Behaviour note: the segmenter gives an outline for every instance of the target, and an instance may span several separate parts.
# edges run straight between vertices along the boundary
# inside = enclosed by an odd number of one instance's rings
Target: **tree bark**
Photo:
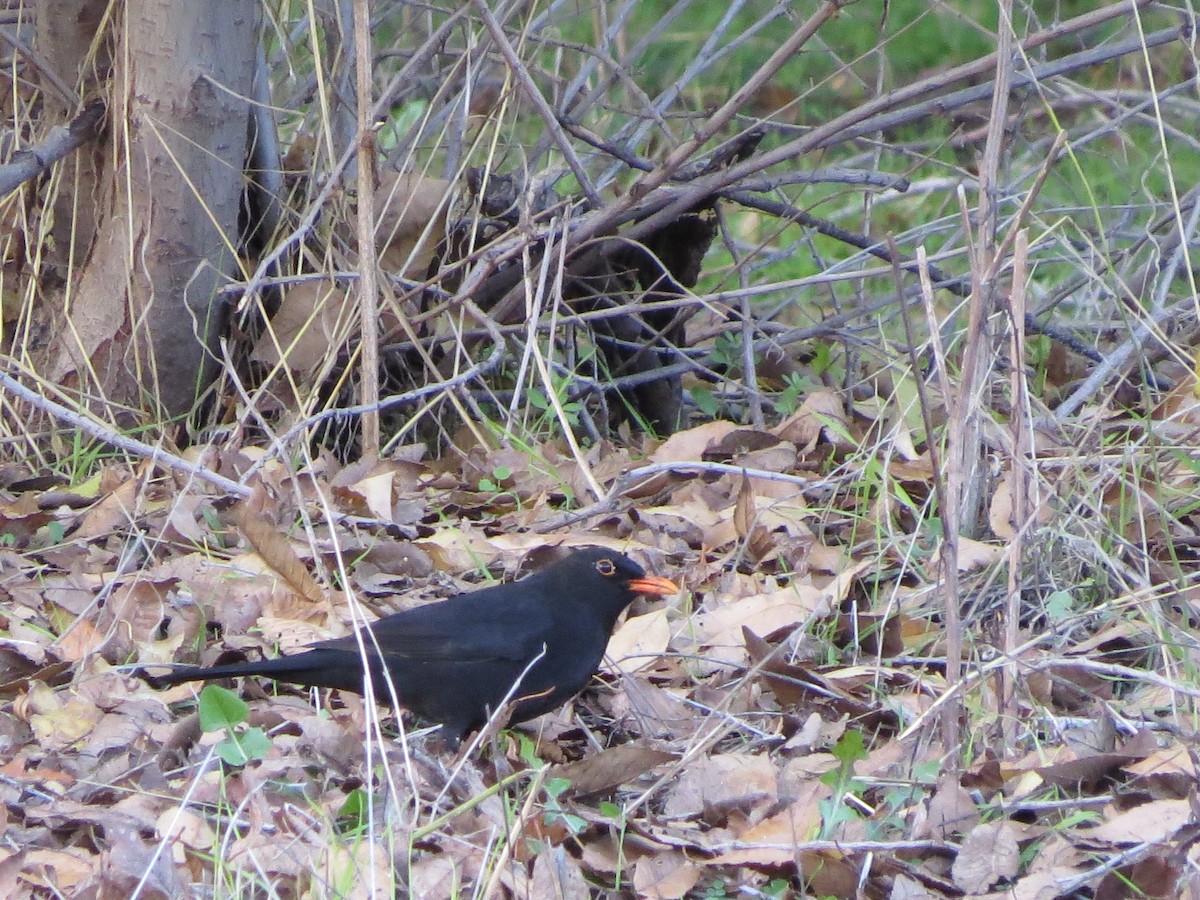
[[[75,88],[80,97],[91,96],[99,84],[111,75],[111,47],[107,41],[93,42],[108,6],[108,0],[39,0],[36,7],[36,47],[53,50],[46,58],[51,60],[60,79]],[[58,188],[50,191],[53,213],[43,262],[45,274],[57,280],[65,279],[83,259],[95,236],[96,222],[96,198],[90,194],[97,183],[99,157],[94,146],[83,148],[60,164],[57,173]],[[56,90],[42,90],[42,120],[47,129],[70,121],[78,111]],[[79,187],[88,195],[76,197],[75,187]]]
[[[45,311],[53,320],[39,370],[51,380],[137,411],[172,417],[188,413],[204,384],[220,314],[214,292],[237,267],[239,209],[242,197],[260,6],[255,0],[128,0],[114,5],[104,27],[112,29],[113,60],[107,81],[97,87],[108,95],[109,121],[92,184],[63,182],[58,193],[75,191],[67,231],[86,251],[72,258],[60,302]],[[38,39],[53,41],[64,32],[61,24],[39,22]],[[39,2],[38,15],[62,16],[69,2]],[[55,46],[41,48],[49,59],[58,58]],[[65,76],[89,72],[86,62]],[[65,31],[77,43],[77,26]],[[107,46],[103,38],[90,45]]]

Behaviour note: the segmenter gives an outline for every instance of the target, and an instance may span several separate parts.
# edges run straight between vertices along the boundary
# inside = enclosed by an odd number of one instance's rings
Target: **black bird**
[[[523,722],[556,708],[584,689],[596,670],[619,615],[638,594],[669,595],[680,590],[671,580],[650,575],[624,554],[601,548],[584,548],[522,580],[486,588],[382,618],[360,631],[377,702],[390,702],[389,673],[400,705],[423,719],[442,725],[441,737],[453,748],[469,733],[480,728],[507,701],[514,702],[509,723]],[[182,668],[160,676],[142,675],[154,687],[237,676],[262,676],[298,685],[364,693],[363,655],[356,635],[315,643],[306,652],[267,660],[202,668]]]

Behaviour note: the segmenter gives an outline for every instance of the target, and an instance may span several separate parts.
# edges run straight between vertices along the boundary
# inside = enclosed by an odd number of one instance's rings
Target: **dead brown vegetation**
[[[969,23],[991,49],[963,62],[910,72],[888,53],[910,25],[859,3],[733,3],[710,34],[692,35],[693,3],[661,3],[662,18],[638,33],[633,0],[586,6],[587,29],[565,2],[417,4],[230,5],[221,21],[145,18],[146,4],[7,0],[0,13],[4,121],[0,173],[21,186],[0,200],[0,801],[3,896],[723,896],[1184,896],[1195,881],[1196,515],[1195,204],[1192,18],[1144,2],[1097,7],[1070,18],[1032,4],[1012,26]],[[634,605],[592,687],[571,707],[519,730],[491,733],[457,760],[430,753],[421,732],[349,697],[268,696],[251,684],[246,718],[202,730],[188,686],[159,694],[129,676],[128,666],[286,651],[394,610],[537,565],[546,546],[601,543],[641,557],[685,588],[678,598]],[[221,29],[241,16],[266,21],[263,59],[255,64],[253,27],[172,56],[163,35]],[[880,38],[869,54],[839,58],[839,31],[867,22]],[[827,78],[793,76],[806,53],[832,60]],[[956,28],[958,6],[933,4],[916,16]],[[734,58],[752,62],[736,79],[705,80]]]

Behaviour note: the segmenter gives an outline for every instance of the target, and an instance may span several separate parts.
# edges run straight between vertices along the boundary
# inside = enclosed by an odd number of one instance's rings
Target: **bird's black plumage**
[[[261,676],[300,685],[364,693],[362,639],[376,699],[390,703],[393,685],[399,704],[424,719],[442,724],[444,740],[453,745],[481,726],[508,698],[515,702],[509,722],[522,722],[554,709],[583,689],[595,672],[618,617],[638,593],[665,595],[679,590],[670,580],[651,576],[625,555],[599,547],[578,550],[526,579],[462,594],[449,599],[384,617],[354,635],[316,643],[303,653],[256,662],[174,670],[163,676],[146,676],[155,687],[236,676]]]

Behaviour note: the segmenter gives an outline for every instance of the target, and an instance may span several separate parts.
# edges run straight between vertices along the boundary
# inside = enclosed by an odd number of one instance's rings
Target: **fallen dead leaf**
[[[613,635],[608,644],[602,670],[611,674],[625,673],[631,674],[654,664],[667,649],[671,631],[668,619],[668,609],[663,607],[644,615],[626,619]]]
[[[690,863],[681,852],[668,851],[639,859],[634,866],[633,885],[639,896],[651,900],[679,900],[695,887],[703,873],[703,869]]]
[[[649,770],[677,759],[679,755],[651,747],[639,742],[632,742],[598,752],[573,763],[551,767],[548,777],[565,779],[570,785],[566,792],[568,796],[579,797],[605,792],[636,779]]]
[[[329,886],[338,897],[348,900],[373,900],[395,897],[394,872],[389,855],[384,846],[376,842],[360,841],[351,845],[327,844],[323,846],[324,853],[318,858],[316,871],[324,885]]]
[[[1148,900],[1173,900],[1182,896],[1180,880],[1183,873],[1182,861],[1174,853],[1171,857],[1155,854],[1106,874],[1095,889],[1094,900],[1125,900],[1129,898],[1144,898]]]
[[[626,727],[645,737],[662,739],[677,742],[691,740],[705,725],[705,716],[676,693],[658,686],[646,678],[634,675],[624,675],[621,680],[622,689],[612,701],[612,713],[615,719],[627,723]]]
[[[734,848],[718,854],[708,862],[713,865],[741,865],[774,866],[787,865],[795,860],[796,846],[812,839],[821,823],[820,803],[832,796],[832,788],[815,780],[804,784],[798,797],[784,810],[767,818],[740,836]]]
[[[1108,842],[1114,844],[1129,844],[1165,841],[1178,830],[1192,821],[1192,811],[1190,801],[1185,800],[1159,800],[1143,804],[1116,815],[1094,828],[1081,829],[1079,835],[1091,841]]]
[[[771,430],[774,435],[793,444],[803,454],[810,452],[821,438],[838,445],[846,445],[845,435],[849,430],[842,398],[830,391],[814,391],[806,397],[798,411]]]
[[[382,177],[376,193],[376,201],[379,212],[377,229],[380,251],[380,265],[387,271],[402,273],[407,277],[422,277],[433,258],[435,248],[445,235],[445,227],[441,222],[454,198],[457,185],[447,180],[420,174],[390,171]]]
[[[677,432],[664,441],[652,455],[650,461],[657,464],[683,462],[701,461],[707,449],[738,428],[736,424],[728,421],[718,420],[701,424],[693,428]]]
[[[556,900],[591,900],[592,890],[574,858],[567,853],[562,846],[554,846],[541,851],[534,858],[532,878],[530,882],[528,896],[552,898]]]
[[[979,812],[971,796],[960,784],[956,775],[944,775],[939,779],[933,798],[929,804],[929,810],[926,822],[929,835],[938,840],[949,840],[956,835],[971,832],[979,823]],[[914,836],[924,837],[923,832]]]
[[[729,753],[709,756],[696,760],[694,764],[684,769],[672,785],[663,810],[668,817],[680,819],[702,816],[712,824],[723,822],[730,813],[736,810],[745,814],[754,807],[771,801],[778,793],[777,775],[773,764],[765,755]]]
[[[998,821],[978,826],[967,835],[952,866],[951,873],[955,884],[967,893],[978,894],[990,889],[1000,881],[1012,879],[1018,873],[1019,849],[1016,833],[1011,824],[1005,821]]]
[[[17,705],[15,711],[26,718],[38,743],[46,749],[62,751],[72,747],[88,735],[104,715],[100,709],[83,698],[60,694],[41,682],[30,682],[27,694]]]
[[[280,308],[267,324],[266,330],[253,349],[250,359],[268,366],[284,361],[285,366],[299,377],[308,377],[325,361],[332,347],[345,344],[358,322],[353,293],[349,287],[332,280],[324,280],[293,284],[284,293]],[[277,389],[288,407],[299,406],[298,398],[291,393],[288,379],[278,379]]]
[[[826,615],[832,610],[832,598],[829,592],[809,585],[795,584],[778,590],[725,603],[714,597],[692,620],[697,641],[710,649],[711,655],[736,665],[743,665],[747,659],[743,630],[748,629],[757,634],[765,635],[805,623],[812,618]]]
[[[92,874],[98,862],[96,857],[80,848],[70,848],[65,850],[37,849],[26,852],[18,857],[21,861],[20,880],[32,886],[59,896],[73,895],[77,887]]]

